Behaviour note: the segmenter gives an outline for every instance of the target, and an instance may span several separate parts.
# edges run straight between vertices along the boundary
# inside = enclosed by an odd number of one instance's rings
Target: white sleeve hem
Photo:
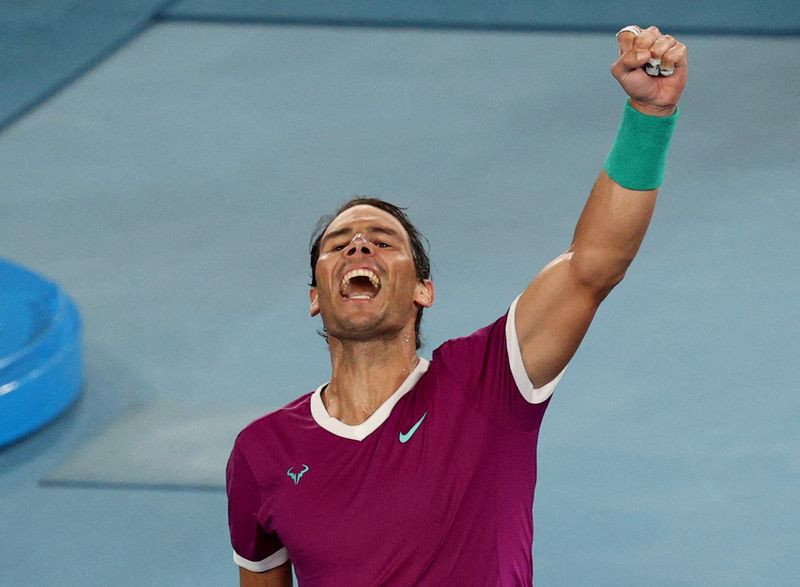
[[[505,330],[507,351],[511,370],[516,384],[522,396],[528,403],[535,404],[541,403],[548,399],[554,392],[558,383],[566,370],[566,366],[553,380],[536,389],[528,376],[523,361],[515,326],[515,310],[520,296],[516,297],[509,308]]]
[[[261,561],[254,562],[243,557],[234,551],[233,554],[233,559],[236,564],[241,567],[254,572],[264,572],[280,566],[289,560],[288,550],[284,547]]]

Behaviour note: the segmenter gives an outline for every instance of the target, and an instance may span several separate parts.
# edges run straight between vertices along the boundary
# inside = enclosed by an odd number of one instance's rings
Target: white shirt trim
[[[318,425],[335,435],[352,440],[361,441],[378,428],[389,416],[394,406],[405,394],[409,392],[420,378],[428,370],[429,362],[421,357],[417,365],[394,393],[366,420],[362,423],[357,425],[348,425],[335,418],[330,416],[321,398],[321,393],[327,383],[320,385],[311,396],[310,404],[312,416]]]
[[[243,557],[234,551],[233,554],[233,559],[236,564],[241,567],[254,572],[264,572],[280,566],[289,560],[288,550],[284,547],[261,561],[254,562]]]
[[[518,341],[515,322],[515,310],[520,296],[516,297],[509,308],[505,331],[507,350],[511,370],[516,384],[523,398],[529,403],[536,404],[544,402],[553,394],[558,383],[566,370],[566,366],[554,379],[539,388],[535,388],[533,383],[527,375]]]

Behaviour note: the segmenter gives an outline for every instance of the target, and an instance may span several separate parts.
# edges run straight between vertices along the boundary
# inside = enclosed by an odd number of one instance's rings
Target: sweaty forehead
[[[346,230],[354,232],[369,232],[369,227],[383,228],[393,230],[408,240],[408,235],[401,222],[390,213],[370,205],[359,204],[344,211],[335,217],[323,234],[323,238],[333,232]]]

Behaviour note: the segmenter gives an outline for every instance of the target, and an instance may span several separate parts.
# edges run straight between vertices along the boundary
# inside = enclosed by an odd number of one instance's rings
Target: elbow
[[[606,297],[611,290],[623,280],[634,257],[601,251],[588,251],[582,252],[574,251],[570,261],[577,279],[583,284],[596,292],[600,299]]]

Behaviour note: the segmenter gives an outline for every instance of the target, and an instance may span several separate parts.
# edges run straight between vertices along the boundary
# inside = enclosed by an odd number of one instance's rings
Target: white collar
[[[361,441],[378,428],[389,416],[394,406],[405,394],[409,392],[429,367],[429,361],[421,357],[417,365],[393,394],[383,402],[369,418],[360,424],[356,425],[348,425],[333,417],[329,414],[321,398],[321,394],[327,383],[320,385],[311,396],[310,404],[312,416],[318,425],[335,435],[349,439]]]

